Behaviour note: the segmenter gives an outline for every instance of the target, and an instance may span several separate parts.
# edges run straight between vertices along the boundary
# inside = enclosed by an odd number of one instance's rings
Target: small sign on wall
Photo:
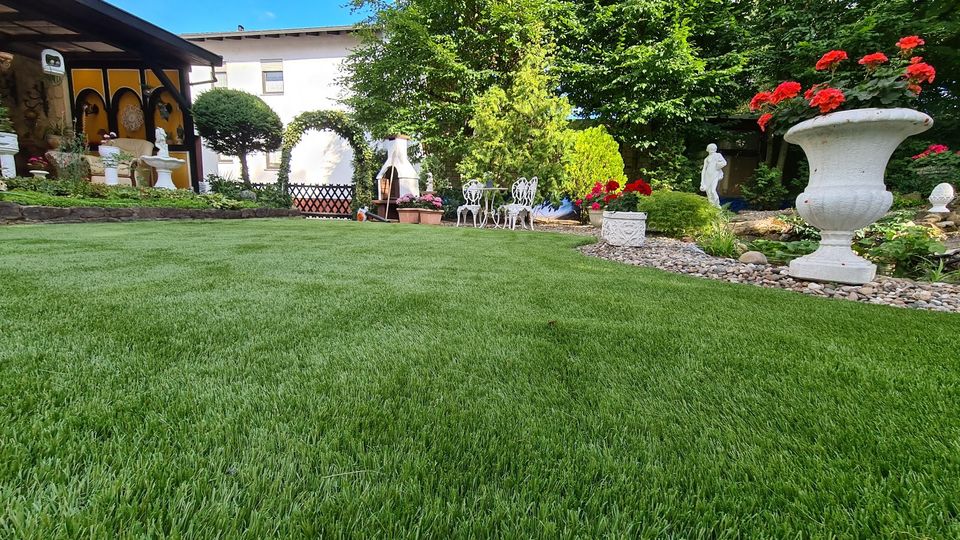
[[[55,50],[51,49],[44,49],[41,53],[41,57],[42,71],[46,74],[61,76],[65,75],[65,63],[62,54]]]

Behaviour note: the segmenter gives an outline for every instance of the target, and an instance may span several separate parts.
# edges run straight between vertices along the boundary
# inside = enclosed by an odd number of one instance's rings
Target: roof
[[[351,24],[350,26],[336,26],[262,30],[250,30],[222,32],[210,32],[181,34],[181,38],[195,42],[252,39],[308,36],[337,35],[356,33],[360,28]]]
[[[55,49],[71,60],[102,60],[111,59],[149,62],[171,67],[186,65],[222,65],[222,57],[176,35],[101,0],[0,0],[0,48],[13,52],[38,56],[43,48]]]

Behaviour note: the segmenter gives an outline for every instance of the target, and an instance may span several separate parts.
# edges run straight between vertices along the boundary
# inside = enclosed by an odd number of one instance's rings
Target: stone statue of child
[[[710,203],[719,208],[721,206],[717,189],[719,183],[723,177],[723,168],[727,165],[727,161],[717,150],[717,145],[712,143],[707,146],[708,154],[705,159],[701,173],[701,179],[700,190],[705,192]]]
[[[169,157],[169,153],[168,144],[166,138],[166,134],[165,130],[161,127],[157,127],[155,131],[155,145],[158,150],[158,156],[163,157]]]

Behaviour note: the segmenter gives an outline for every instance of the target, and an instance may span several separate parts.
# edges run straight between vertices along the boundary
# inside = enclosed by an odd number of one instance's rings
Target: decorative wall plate
[[[142,109],[133,105],[127,105],[121,112],[119,122],[129,131],[133,132],[141,128],[144,124],[144,117]]]

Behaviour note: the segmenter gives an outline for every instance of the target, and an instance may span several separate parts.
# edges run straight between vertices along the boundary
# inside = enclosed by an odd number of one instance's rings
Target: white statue
[[[712,143],[707,146],[708,154],[705,159],[701,173],[701,179],[700,190],[705,192],[710,203],[719,208],[721,206],[717,189],[719,183],[723,177],[723,168],[728,164],[724,158],[717,150],[717,145]]]
[[[155,146],[158,150],[158,156],[163,157],[169,157],[169,151],[167,141],[167,136],[165,130],[161,127],[157,127],[155,131]]]
[[[426,175],[426,193],[434,193],[434,178],[432,173],[428,172]]]

